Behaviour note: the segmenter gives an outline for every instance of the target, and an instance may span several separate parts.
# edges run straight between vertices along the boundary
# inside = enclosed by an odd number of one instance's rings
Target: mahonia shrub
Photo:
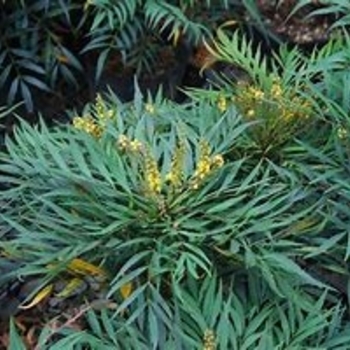
[[[137,93],[133,103],[123,105],[113,96],[97,96],[96,102],[86,108],[81,115],[72,115],[72,124],[48,129],[43,121],[34,128],[23,121],[12,137],[6,139],[6,151],[1,154],[1,180],[6,186],[1,192],[2,212],[1,265],[9,260],[18,262],[18,268],[0,277],[4,283],[18,276],[37,279],[38,283],[21,307],[25,310],[35,307],[48,298],[63,306],[66,299],[72,297],[79,306],[89,299],[89,307],[84,308],[91,333],[83,341],[78,332],[61,339],[61,346],[69,340],[99,345],[110,342],[121,348],[173,347],[178,342],[187,348],[240,348],[249,344],[313,344],[325,344],[335,339],[348,339],[348,334],[327,331],[328,319],[343,323],[340,305],[330,298],[327,302],[335,307],[321,317],[313,311],[316,292],[319,310],[324,310],[326,281],[307,272],[300,262],[318,242],[322,223],[314,218],[315,203],[310,207],[310,192],[300,183],[289,184],[277,176],[272,176],[266,164],[246,167],[244,157],[232,159],[231,150],[255,125],[247,124],[234,105],[228,105],[224,110],[216,101],[212,103],[205,98],[180,105],[164,100],[160,94],[153,100]],[[286,316],[289,320],[280,333],[268,333],[262,341],[255,335],[275,322],[277,326]],[[297,310],[299,326],[294,339],[286,330],[294,324],[296,315],[282,316],[288,310]],[[240,313],[241,327],[234,321],[236,312],[253,306],[259,309],[246,320],[245,312]],[[272,316],[265,301],[275,299],[278,307]],[[304,321],[315,321],[319,325],[304,334]],[[52,334],[43,332],[42,345],[49,346],[53,341]],[[107,337],[100,332],[99,322],[113,331]],[[244,323],[258,321],[257,328],[244,330]],[[228,328],[237,336],[228,338]]]
[[[209,91],[202,91],[198,89],[190,89],[186,92],[193,98],[205,96],[212,103],[216,103],[218,108],[223,112],[233,106],[244,121],[251,125],[247,130],[240,146],[236,146],[235,151],[240,151],[257,159],[267,159],[278,165],[286,162],[290,149],[294,158],[298,138],[314,138],[313,134],[316,129],[320,136],[326,124],[322,118],[323,111],[320,94],[315,93],[315,85],[312,80],[320,74],[322,67],[310,62],[296,49],[289,50],[282,46],[279,52],[269,56],[265,56],[260,48],[254,48],[253,42],[248,40],[246,36],[238,30],[231,34],[219,29],[217,33],[217,40],[212,45],[206,44],[207,51],[213,56],[213,60],[224,64],[226,75],[216,75],[213,81],[214,88]],[[319,142],[325,141],[328,135],[322,135]]]

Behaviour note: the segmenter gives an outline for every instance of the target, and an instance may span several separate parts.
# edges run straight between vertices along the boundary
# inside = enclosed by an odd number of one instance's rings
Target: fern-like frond
[[[219,60],[239,67],[245,71],[254,82],[263,87],[269,77],[267,58],[264,55],[259,47],[254,48],[252,41],[249,41],[245,35],[240,31],[236,31],[231,35],[226,34],[223,30],[219,29],[216,34],[216,39],[212,45],[206,44],[207,48],[211,54]]]
[[[147,0],[144,6],[146,20],[149,26],[153,30],[158,30],[161,32],[168,32],[168,39],[174,39],[179,33],[183,34],[191,40],[197,43],[202,38],[204,34],[208,34],[208,31],[206,27],[199,23],[195,23],[184,14],[186,13],[178,7],[167,2],[162,2],[155,0]]]

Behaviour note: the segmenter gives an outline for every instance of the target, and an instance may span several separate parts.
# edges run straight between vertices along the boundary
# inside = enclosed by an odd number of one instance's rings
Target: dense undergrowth
[[[184,68],[194,47],[199,45],[204,38],[210,38],[218,25],[228,21],[242,24],[242,17],[247,8],[252,12],[256,7],[248,2],[220,0],[197,1],[189,0],[158,1],[154,0],[105,0],[94,1],[66,0],[54,1],[46,0],[24,1],[15,0],[0,2],[0,29],[2,34],[0,38],[0,103],[14,104],[19,101],[24,101],[23,113],[41,112],[55,116],[60,112],[60,105],[71,108],[84,103],[106,83],[110,85],[120,77],[123,82],[128,81],[125,77],[157,75],[164,85],[169,79],[180,84]],[[246,26],[252,27],[260,24],[254,20],[245,21]],[[56,103],[56,111],[52,111],[46,104]],[[74,99],[75,104],[71,103],[70,99]]]
[[[208,350],[219,349],[349,349],[350,339],[348,261],[350,253],[349,116],[349,69],[350,37],[340,28],[327,43],[308,53],[284,46],[267,57],[241,31],[227,32],[225,28],[218,28],[215,42],[206,45],[214,59],[228,66],[238,67],[245,79],[237,79],[229,75],[215,77],[217,83],[206,89],[188,89],[186,102],[179,104],[165,98],[161,89],[156,96],[143,94],[136,84],[133,102],[124,103],[113,93],[101,94],[78,115],[71,111],[71,123],[49,127],[43,119],[35,126],[22,119],[5,141],[5,148],[0,155],[1,250],[0,267],[0,286],[14,280],[27,281],[25,299],[16,302],[21,315],[39,308],[42,313],[31,337],[24,335],[15,316],[9,319],[9,349],[203,349]],[[3,314],[8,301],[1,302]]]

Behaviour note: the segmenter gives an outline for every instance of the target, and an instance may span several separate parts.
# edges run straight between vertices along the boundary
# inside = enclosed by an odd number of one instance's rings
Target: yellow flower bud
[[[153,114],[155,113],[155,109],[154,105],[150,103],[146,103],[145,106],[146,113],[147,111],[149,114]]]
[[[219,97],[217,104],[217,106],[220,112],[225,112],[227,109],[227,101],[225,97],[221,96],[222,97]]]

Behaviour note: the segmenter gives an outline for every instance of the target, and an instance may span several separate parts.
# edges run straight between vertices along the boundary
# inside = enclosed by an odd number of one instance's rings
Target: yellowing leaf
[[[227,21],[226,21],[220,25],[219,30],[222,30],[223,28],[232,27],[237,27],[238,23],[238,21],[233,20],[229,20]]]
[[[68,57],[62,54],[61,55],[57,55],[56,57],[59,62],[65,64],[69,63],[69,61]]]
[[[132,292],[133,286],[132,287],[132,282],[129,282],[125,284],[120,288],[120,292],[123,298],[126,299],[129,297]]]
[[[43,300],[49,295],[50,295],[53,289],[53,284],[50,284],[38,292],[34,298],[29,304],[25,305],[20,305],[19,308],[24,310],[29,309],[38,304]]]
[[[57,297],[61,298],[65,298],[68,297],[78,289],[84,282],[82,279],[76,277],[71,279],[64,288],[64,289],[57,294]]]
[[[103,278],[106,274],[104,270],[97,266],[85,261],[85,260],[77,258],[75,258],[68,264],[68,268],[70,272],[75,273],[86,276],[86,275],[99,276],[103,276]]]
[[[182,33],[180,30],[180,28],[179,30],[178,28],[174,30],[173,35],[173,46],[175,47],[177,46]]]

